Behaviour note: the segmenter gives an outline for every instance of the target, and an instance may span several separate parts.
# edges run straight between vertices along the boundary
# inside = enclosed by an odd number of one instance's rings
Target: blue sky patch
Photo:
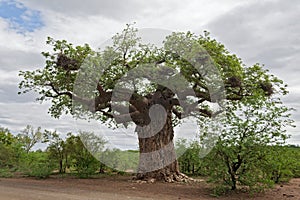
[[[42,20],[41,19],[41,15],[39,11],[33,10],[24,6],[24,4],[17,2],[13,0],[6,0],[2,1],[0,0],[0,17],[8,21],[9,21],[11,28],[15,29],[19,32],[31,32],[44,26],[44,24]]]

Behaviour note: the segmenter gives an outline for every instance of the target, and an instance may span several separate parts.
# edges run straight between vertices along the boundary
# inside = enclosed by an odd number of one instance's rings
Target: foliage
[[[3,178],[9,178],[13,177],[13,173],[12,173],[11,169],[10,169],[6,167],[0,167],[0,177]]]
[[[214,111],[208,106],[207,102],[218,102],[224,96],[220,94],[210,95],[209,88],[220,87],[216,82],[216,76],[208,77],[211,69],[202,68],[204,65],[215,66],[225,84],[223,88],[215,88],[215,91],[225,89],[224,98],[231,100],[238,100],[245,96],[255,95],[256,97],[273,94],[273,86],[277,84],[277,79],[264,71],[261,66],[257,64],[251,67],[245,68],[242,62],[238,57],[227,50],[224,45],[211,38],[207,32],[203,35],[198,36],[190,32],[185,33],[181,32],[171,34],[165,38],[163,47],[159,48],[149,44],[143,44],[137,34],[138,30],[129,24],[121,33],[117,33],[112,39],[112,46],[108,46],[99,52],[94,51],[86,44],[82,46],[75,46],[65,40],[55,40],[49,37],[46,42],[54,49],[49,52],[41,52],[46,59],[45,67],[34,71],[21,71],[20,76],[24,77],[19,86],[23,93],[34,91],[39,93],[38,101],[51,101],[49,112],[53,117],[59,117],[65,113],[70,113],[74,116],[83,117],[84,112],[89,117],[93,117],[104,122],[115,122],[126,126],[129,121],[124,115],[124,107],[118,104],[118,109],[111,109],[112,91],[117,83],[131,70],[147,65],[156,64],[153,68],[144,67],[137,75],[134,80],[125,80],[132,83],[127,89],[134,87],[134,93],[130,102],[130,113],[136,113],[138,122],[142,118],[146,121],[145,113],[150,109],[144,103],[145,98],[150,101],[154,91],[162,91],[170,82],[174,82],[178,91],[184,94],[189,89],[193,90],[198,103],[192,102],[186,97],[181,98],[186,104],[184,109],[178,107],[177,99],[170,98],[166,103],[172,108],[173,118],[178,120],[189,115],[197,115],[212,116]],[[166,73],[165,81],[167,85],[163,87],[159,84],[144,84],[148,77],[160,76]],[[193,59],[203,62],[198,71],[195,67],[191,56],[199,56]],[[189,84],[182,86],[178,81],[181,75]],[[198,112],[191,113],[191,109]],[[168,68],[166,72],[164,66]]]
[[[47,143],[48,143],[47,150],[49,157],[52,161],[57,163],[56,165],[59,170],[59,173],[64,173],[66,169],[67,164],[63,161],[67,160],[65,144],[65,142],[56,131],[51,131],[45,130],[44,135],[44,142]]]
[[[71,113],[74,117],[89,118],[94,118],[110,125],[114,123],[123,124],[126,128],[129,122],[141,126],[148,125],[150,121],[149,113],[151,106],[158,103],[163,106],[168,113],[168,120],[177,122],[186,117],[195,116],[200,119],[201,126],[207,127],[205,138],[210,134],[209,119],[227,109],[226,122],[227,126],[221,133],[219,140],[211,156],[218,159],[210,160],[210,170],[215,180],[221,180],[235,189],[237,183],[255,187],[265,174],[255,166],[261,165],[260,158],[263,162],[266,158],[264,146],[284,142],[287,137],[284,131],[284,126],[290,123],[287,113],[289,109],[283,106],[279,99],[274,97],[277,93],[286,94],[286,87],[281,80],[264,70],[262,65],[256,64],[247,68],[236,55],[230,53],[225,46],[209,36],[208,32],[198,36],[190,32],[185,33],[179,32],[173,33],[165,38],[162,48],[143,44],[137,34],[138,30],[128,24],[123,32],[116,34],[112,39],[113,44],[99,52],[94,51],[86,44],[82,46],[75,46],[65,40],[55,40],[49,37],[46,42],[52,47],[52,51],[42,53],[46,60],[45,66],[34,71],[21,71],[20,76],[24,77],[19,86],[23,93],[34,91],[39,94],[38,101],[51,101],[49,112],[52,116],[57,118],[66,113]],[[52,134],[53,141],[48,148],[51,157],[56,159],[59,163],[60,172],[64,172],[68,157],[65,141]],[[72,161],[79,172],[93,166],[94,161],[84,149],[82,144],[74,137],[72,139],[76,147],[70,149],[77,151],[78,155],[72,154]],[[120,97],[120,101],[112,102],[113,90],[122,77],[126,78],[121,85],[128,89],[134,89],[125,107],[122,94],[114,96]],[[160,134],[157,134],[158,140],[140,140],[140,146],[154,147],[159,145]],[[173,140],[173,127],[174,123],[166,129],[168,139]],[[150,83],[153,77],[163,79],[165,84]],[[190,152],[186,152],[186,159],[196,161],[195,155]],[[127,73],[137,68],[137,75],[132,79]],[[178,91],[167,88],[169,82],[175,82],[174,88]],[[188,85],[181,84],[178,77],[184,78]],[[223,98],[228,102],[226,109],[223,103]],[[214,65],[218,74],[212,73]],[[155,66],[141,68],[152,64]],[[192,90],[193,98],[189,98]],[[80,162],[86,158],[85,164]],[[113,167],[120,164],[112,163]],[[190,171],[190,165],[185,170]],[[111,107],[114,102],[115,108]]]
[[[18,166],[20,157],[22,153],[21,145],[16,138],[12,135],[8,129],[0,127],[0,168],[8,169],[11,170],[15,170]]]
[[[292,178],[299,178],[300,173],[300,147],[292,145],[262,145],[251,149],[251,153],[247,159],[250,163],[244,165],[248,167],[241,170],[244,174],[238,174],[243,182],[243,184],[237,182],[237,186],[241,187],[245,186],[253,192],[264,190],[266,187],[270,187],[278,183],[287,182]],[[182,156],[178,159],[181,171],[193,176],[202,176],[207,177],[208,181],[213,183],[214,186],[212,191],[212,195],[217,196],[223,195],[228,193],[232,185],[228,171],[228,167],[224,158],[224,154],[220,155],[217,148],[222,148],[222,152],[233,153],[237,147],[233,146],[225,148],[216,146],[208,155],[203,158],[199,156],[199,148],[201,156],[201,148],[199,143],[189,142],[189,143],[185,140],[179,140],[177,145],[177,152]],[[195,171],[194,173],[185,166],[190,166],[195,164]],[[180,151],[188,149],[183,155]],[[256,153],[258,157],[254,157]],[[194,155],[196,159],[192,159]],[[194,147],[196,143],[197,148]],[[232,153],[231,156],[235,156]]]
[[[289,145],[287,149],[288,153],[286,154],[288,154],[286,158],[289,159],[293,160],[295,162],[289,166],[292,166],[291,172],[292,171],[294,179],[295,178],[300,178],[300,147],[298,146]]]
[[[65,173],[66,169],[75,170],[80,177],[86,177],[96,173],[96,171],[100,169],[101,163],[93,156],[100,156],[104,146],[105,142],[102,137],[98,137],[92,133],[86,132],[81,132],[76,136],[71,133],[68,133],[66,138],[62,138],[60,134],[55,131],[47,131],[41,132],[41,127],[34,131],[33,127],[28,125],[21,133],[16,136],[13,136],[8,129],[1,129],[0,156],[0,162],[1,176],[10,177],[14,171],[22,172],[22,174],[39,178],[46,178],[57,169],[61,173]],[[41,141],[47,145],[46,151],[30,151],[33,145]]]
[[[268,161],[265,167],[265,173],[267,173],[273,182],[277,183],[282,182],[288,182],[291,178],[295,177],[299,177],[300,173],[300,148],[288,146],[273,146],[269,148],[269,153],[267,156],[267,161]]]
[[[21,165],[20,170],[26,175],[31,177],[42,178],[48,178],[52,173],[54,169],[54,163],[49,159],[49,155],[45,152],[39,151],[35,151],[37,152],[31,152],[27,153],[27,152],[23,155],[21,161]]]
[[[232,188],[232,182],[231,175],[228,171],[228,166],[237,166],[239,157],[243,159],[241,166],[236,172],[236,186],[248,186],[254,191],[260,190],[275,183],[285,182],[294,177],[300,177],[300,147],[291,145],[282,146],[282,141],[286,140],[286,135],[277,134],[274,130],[272,140],[262,137],[268,133],[259,133],[260,138],[254,137],[256,133],[249,133],[248,137],[244,137],[243,141],[248,140],[242,144],[240,136],[231,134],[231,138],[227,136],[224,140],[218,142],[214,149],[204,158],[199,157],[203,151],[203,146],[195,141],[188,142],[183,139],[179,140],[176,145],[178,153],[183,155],[178,159],[181,172],[198,176],[198,175],[207,176],[216,186],[213,191],[215,196],[221,195],[227,192],[228,188]],[[125,151],[117,149],[109,149],[103,150],[105,142],[103,138],[95,136],[93,133],[83,132],[76,136],[70,133],[64,139],[56,132],[45,131],[48,147],[46,151],[32,151],[26,152],[21,143],[12,135],[8,129],[2,128],[2,140],[6,143],[0,142],[0,177],[12,177],[16,171],[20,172],[25,175],[40,178],[47,178],[56,170],[60,168],[60,156],[63,155],[63,166],[67,169],[75,171],[78,176],[83,178],[90,177],[102,169],[102,173],[118,172],[114,169],[116,169],[120,172],[133,169],[138,165],[138,151],[129,150]],[[228,145],[234,136],[236,144]],[[270,115],[273,109],[268,107],[269,111],[264,115]],[[247,123],[255,123],[253,116],[257,115],[253,112],[252,121]],[[106,166],[98,161],[93,155],[100,159]],[[276,120],[273,119],[271,123],[273,127]],[[90,146],[89,151],[84,146]],[[246,108],[242,111],[249,113]],[[247,118],[239,116],[246,121]],[[251,130],[252,124],[247,130]],[[278,145],[274,145],[273,142],[278,143]],[[245,129],[239,128],[240,131]],[[242,145],[243,149],[239,149]]]
[[[43,134],[41,130],[41,127],[38,127],[35,131],[33,127],[34,126],[28,125],[27,124],[26,128],[21,131],[22,132],[17,135],[17,140],[23,145],[25,152],[29,153],[33,146],[43,141]]]
[[[0,166],[1,176],[9,177],[13,176],[13,172],[17,171],[21,172],[26,175],[42,178],[48,177],[54,169],[50,167],[50,162],[47,155],[42,152],[28,152],[32,147],[39,140],[36,138],[30,138],[31,134],[35,135],[36,134],[40,135],[40,131],[34,132],[32,126],[27,126],[22,133],[17,136],[13,136],[7,129],[2,129],[1,135],[0,150]]]
[[[290,109],[283,105],[279,98],[260,99],[253,96],[240,101],[228,103],[226,117],[224,124],[225,128],[221,130],[221,133],[214,149],[204,161],[207,163],[210,173],[211,180],[219,184],[227,184],[232,190],[236,189],[238,185],[247,186],[252,190],[262,189],[271,185],[276,181],[270,174],[269,170],[273,173],[282,168],[276,164],[282,165],[287,160],[277,160],[275,152],[276,146],[273,148],[269,148],[269,145],[283,145],[288,137],[286,133],[286,126],[292,126],[293,121],[290,118]],[[203,118],[200,123],[205,130],[209,131],[211,127],[206,126],[210,123],[205,123]],[[211,133],[207,132],[202,136],[203,139]],[[285,95],[285,88],[281,88],[282,91]],[[283,173],[283,170],[278,173]]]
[[[139,152],[133,150],[123,151],[119,149],[106,149],[102,154],[100,159],[108,168],[122,172],[123,171],[124,172],[128,170],[130,170],[134,171],[137,167],[138,166]]]
[[[91,175],[95,174],[97,170],[100,170],[100,162],[93,156],[96,155],[100,156],[99,154],[102,150],[104,146],[105,142],[102,138],[97,136],[93,133],[85,132],[79,132],[81,133],[77,136],[71,135],[70,134],[66,141],[67,145],[69,149],[73,149],[70,152],[70,163],[73,167],[77,173],[79,177],[88,177]],[[84,142],[89,142],[89,144],[85,144]]]
[[[14,148],[10,148],[12,147],[6,145],[0,144],[0,167],[3,168],[3,167],[8,168],[6,167],[10,168],[14,166],[15,160],[15,153],[13,149]]]
[[[0,144],[8,145],[13,143],[15,139],[14,137],[7,128],[0,127]]]
[[[178,159],[179,166],[182,173],[193,175],[206,175],[203,173],[205,173],[202,169],[202,162],[200,158],[202,150],[198,141],[193,141],[188,143],[186,139],[181,139],[177,141],[176,145],[176,149],[177,155],[181,155]]]

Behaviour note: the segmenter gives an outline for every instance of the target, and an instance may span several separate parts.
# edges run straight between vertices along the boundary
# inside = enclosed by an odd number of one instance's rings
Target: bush
[[[74,166],[77,172],[77,176],[80,178],[88,178],[92,175],[94,175],[99,167],[99,161],[95,160],[85,160],[88,162],[84,162],[83,158],[82,160],[77,161]]]
[[[265,173],[276,183],[284,182],[288,182],[291,178],[295,177],[295,178],[299,176],[300,168],[299,156],[300,148],[295,147],[283,146],[273,146],[271,147],[270,148],[269,153],[267,157],[268,161],[265,167]]]
[[[213,189],[211,195],[211,196],[218,197],[226,194],[230,191],[230,187],[223,185],[216,185]]]
[[[47,153],[43,152],[30,152],[22,157],[22,160],[20,170],[25,175],[32,177],[41,178],[48,178],[51,174],[54,168],[53,164],[49,161]]]
[[[12,169],[10,168],[15,168],[17,167],[19,162],[20,156],[22,154],[22,150],[18,144],[5,145],[0,143],[0,168],[7,168]]]
[[[9,168],[0,168],[0,177],[3,178],[9,178],[13,177],[13,174]]]
[[[300,147],[298,146],[290,146],[289,149],[289,155],[288,155],[290,159],[293,159],[293,165],[291,167],[292,169],[291,170],[293,174],[293,177],[296,178],[300,178]]]
[[[42,163],[35,163],[31,165],[29,170],[28,170],[24,173],[29,176],[38,178],[42,179],[47,178],[51,175],[52,171],[52,168],[48,165],[50,164]]]

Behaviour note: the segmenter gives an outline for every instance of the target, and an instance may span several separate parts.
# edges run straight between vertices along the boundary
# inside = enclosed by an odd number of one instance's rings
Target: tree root
[[[172,183],[179,182],[184,183],[197,182],[197,180],[189,177],[182,173],[178,172],[176,173],[164,174],[160,173],[159,175],[153,176],[149,176],[149,174],[137,174],[133,179],[134,182],[141,183],[146,183],[163,182]]]

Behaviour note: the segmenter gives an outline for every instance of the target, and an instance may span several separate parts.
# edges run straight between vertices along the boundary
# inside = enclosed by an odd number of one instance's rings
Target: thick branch
[[[55,93],[55,95],[47,94],[45,95],[46,97],[57,98],[57,97],[65,95],[69,97],[69,98],[84,104],[86,105],[90,105],[92,102],[92,100],[90,99],[85,98],[81,97],[78,96],[69,91],[66,91],[62,92],[57,89],[52,82],[48,84],[45,86],[50,86],[51,88]]]
[[[55,95],[49,94],[44,95],[47,97],[56,98],[60,96],[67,96],[71,99],[82,104],[86,106],[92,111],[97,112],[95,111],[100,111],[104,114],[108,116],[109,114],[103,110],[107,108],[110,108],[110,104],[109,103],[111,99],[112,92],[99,91],[100,95],[94,98],[87,98],[81,97],[73,93],[74,92],[66,91],[62,92],[57,89],[52,82],[48,84],[45,86],[50,86],[53,91],[54,91]]]
[[[115,118],[116,123],[120,124],[123,123],[123,124],[129,122],[135,121],[136,122],[140,121],[140,123],[143,119],[140,112],[138,111],[136,111],[131,113],[120,115],[114,115],[114,120]]]
[[[173,108],[172,111],[178,119],[182,119],[182,113],[177,110],[178,109]]]

